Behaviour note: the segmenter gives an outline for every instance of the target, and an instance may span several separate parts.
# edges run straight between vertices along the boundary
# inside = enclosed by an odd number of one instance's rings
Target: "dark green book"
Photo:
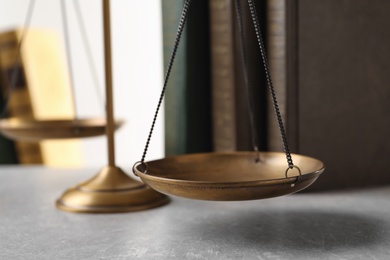
[[[206,152],[211,150],[211,121],[210,106],[211,100],[210,77],[210,61],[208,17],[208,1],[192,1],[188,16],[187,22],[178,48],[177,53],[168,84],[165,97],[165,151],[166,155],[173,155],[197,152]],[[163,33],[164,55],[164,70],[166,70],[173,48],[183,6],[184,0],[162,0]]]
[[[186,32],[184,30],[169,80],[165,96],[165,151],[166,155],[185,154],[186,127],[185,110],[185,96],[186,74],[186,60],[185,47],[186,41],[185,36]],[[164,71],[166,73],[167,66],[172,52],[184,0],[162,0],[163,37]]]

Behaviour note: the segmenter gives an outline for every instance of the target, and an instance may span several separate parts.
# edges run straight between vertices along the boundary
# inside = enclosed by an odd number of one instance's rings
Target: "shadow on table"
[[[347,213],[332,213],[313,211],[315,212],[281,211],[269,212],[245,212],[238,214],[219,216],[216,214],[215,218],[209,218],[200,225],[189,225],[184,232],[189,232],[205,241],[210,241],[212,244],[222,240],[225,245],[237,245],[266,247],[270,249],[283,247],[286,250],[316,250],[320,249],[324,250],[334,250],[342,248],[354,248],[376,243],[381,240],[383,232],[383,225],[381,221],[373,217]]]

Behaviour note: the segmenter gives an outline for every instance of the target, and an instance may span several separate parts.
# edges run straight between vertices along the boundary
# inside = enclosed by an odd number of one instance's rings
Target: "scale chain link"
[[[253,0],[248,0],[249,5],[252,18],[260,51],[265,72],[267,82],[272,98],[274,109],[276,115],[281,136],[283,143],[283,147],[286,154],[286,158],[290,169],[294,167],[294,164],[291,155],[287,139],[287,137],[282,118],[277,100],[276,95],[268,69],[268,64],[261,32],[260,25],[255,5]]]

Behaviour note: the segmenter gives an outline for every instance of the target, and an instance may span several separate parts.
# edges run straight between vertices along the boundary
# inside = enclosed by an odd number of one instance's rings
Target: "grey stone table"
[[[54,203],[65,189],[94,175],[98,169],[71,170],[36,167],[0,167],[0,259],[390,259],[390,187],[372,189],[319,193],[303,193],[266,200],[238,202],[210,202],[173,198],[170,204],[162,207],[140,212],[115,214],[79,214],[63,212],[56,209]]]

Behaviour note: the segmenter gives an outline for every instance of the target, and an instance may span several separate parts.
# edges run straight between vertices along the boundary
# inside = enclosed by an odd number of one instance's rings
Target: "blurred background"
[[[161,0],[135,1],[116,0],[111,2],[111,11],[114,101],[114,112],[116,118],[126,120],[124,126],[116,132],[116,156],[118,165],[128,168],[141,157],[157,102],[163,79]],[[71,66],[74,78],[75,97],[77,108],[78,118],[104,117],[104,103],[99,102],[99,97],[96,93],[96,87],[87,58],[87,53],[84,47],[82,32],[76,14],[75,1],[65,1],[67,8],[68,23],[72,62]],[[77,1],[79,6],[86,29],[85,37],[88,39],[98,78],[100,95],[104,98],[103,29],[101,1],[89,0]],[[28,48],[29,37],[34,38],[34,30],[48,30],[59,39],[55,46],[58,51],[63,63],[67,64],[66,58],[65,37],[61,15],[61,1],[43,0],[36,0],[29,30],[26,35],[26,48]],[[73,162],[47,163],[52,166],[96,166],[101,167],[107,165],[107,147],[105,137],[79,139],[81,161],[73,158]],[[26,0],[9,1],[0,0],[0,31],[7,31],[23,27],[30,1]],[[163,157],[163,110],[158,121],[148,155],[149,159]],[[67,66],[63,66],[63,74],[69,77]],[[58,151],[62,156],[66,156],[66,151]],[[4,159],[4,151],[0,150]],[[48,93],[39,93],[44,95]]]
[[[390,2],[384,0],[255,0],[266,46],[269,66],[286,128],[291,151],[320,159],[326,164],[326,171],[308,190],[334,189],[381,185],[390,182],[387,165],[390,148],[389,134],[390,90],[390,37],[389,30]],[[160,115],[147,160],[170,155],[198,152],[252,150],[255,144],[263,151],[282,151],[282,144],[269,95],[254,30],[246,0],[241,2],[245,39],[244,43],[247,61],[243,63],[237,19],[237,4],[231,0],[198,0],[193,2],[167,90],[164,111]],[[154,0],[136,1],[112,0],[113,61],[115,104],[115,116],[126,120],[125,126],[116,133],[118,164],[128,166],[140,159],[162,84],[163,77],[172,49],[184,0]],[[76,92],[75,97],[80,118],[103,114],[95,97],[76,19],[69,7],[69,19],[72,43],[73,68]],[[99,2],[92,0],[79,1],[102,88],[103,84],[103,58],[101,8]],[[38,0],[31,26],[52,29],[63,35],[58,1]],[[8,1],[2,0],[0,11],[0,30],[6,30],[22,26],[28,4],[27,0]],[[106,149],[104,137],[81,140],[84,165],[106,165]],[[248,112],[248,102],[243,67],[248,67],[249,91],[254,103],[252,112],[256,117],[255,127],[251,127]],[[256,137],[253,142],[253,129]]]

